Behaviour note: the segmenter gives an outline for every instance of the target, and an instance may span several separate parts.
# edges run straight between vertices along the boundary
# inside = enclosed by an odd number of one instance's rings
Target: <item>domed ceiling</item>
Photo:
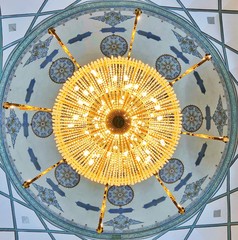
[[[179,102],[182,114],[182,132],[192,134],[204,134],[221,138],[228,135],[229,142],[214,140],[181,134],[177,147],[173,155],[162,169],[158,171],[158,175],[180,204],[187,210],[182,216],[154,176],[134,185],[118,186],[109,186],[104,223],[104,232],[100,234],[96,233],[104,189],[104,185],[91,181],[75,171],[66,162],[62,163],[33,183],[30,188],[24,189],[21,184],[26,180],[30,179],[62,159],[56,145],[52,124],[52,112],[36,111],[21,111],[17,108],[1,109],[1,167],[11,180],[6,182],[5,190],[1,190],[2,198],[9,198],[11,207],[21,220],[16,220],[16,215],[12,215],[15,235],[5,234],[2,239],[30,239],[27,233],[38,231],[26,229],[29,221],[38,222],[38,217],[45,230],[40,231],[44,239],[63,239],[65,234],[69,237],[75,235],[82,239],[133,239],[146,237],[152,239],[171,239],[167,231],[178,228],[176,235],[179,239],[197,239],[189,238],[201,215],[208,202],[219,201],[225,196],[224,191],[212,198],[224,179],[233,161],[237,138],[237,98],[232,78],[224,63],[223,58],[215,46],[200,30],[185,7],[180,1],[170,7],[161,7],[150,1],[127,1],[113,2],[109,1],[86,3],[77,2],[60,11],[56,11],[43,21],[35,19],[24,37],[10,54],[3,70],[1,85],[1,103],[10,102],[52,109],[59,91],[67,80],[78,68],[62,49],[55,38],[48,33],[48,28],[54,27],[56,32],[80,65],[83,66],[102,57],[118,56],[127,57],[135,15],[134,8],[141,8],[143,12],[138,23],[131,58],[139,60],[155,69],[170,83],[192,66],[200,62],[207,54],[211,54],[212,58],[174,84],[173,88]],[[207,216],[219,221],[220,215],[230,211],[230,208],[225,210],[217,204]],[[29,209],[36,211],[36,217],[28,217]],[[186,13],[191,22],[176,13]],[[216,18],[207,15],[207,21],[215,21]],[[13,30],[15,25],[9,23],[9,29]],[[81,115],[82,119],[86,119],[88,115]],[[16,193],[11,183],[18,189]],[[29,207],[25,214],[23,208]],[[41,12],[45,5],[43,4],[39,11]],[[86,123],[82,120],[82,129]],[[194,19],[198,13],[194,11]],[[2,177],[6,176],[2,170]],[[156,1],[160,4],[165,1]],[[52,14],[48,8],[47,13]],[[227,203],[224,208],[231,205]],[[211,37],[214,42],[219,42]],[[3,227],[0,231],[5,232]]]

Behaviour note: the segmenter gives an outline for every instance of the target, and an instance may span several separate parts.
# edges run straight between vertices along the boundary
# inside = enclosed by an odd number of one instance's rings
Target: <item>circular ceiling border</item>
[[[225,149],[226,154],[221,161],[216,172],[211,181],[204,191],[202,201],[195,200],[191,208],[191,204],[185,215],[179,216],[178,214],[172,219],[167,220],[157,225],[152,225],[148,227],[141,228],[141,230],[129,230],[122,233],[118,233],[106,232],[100,236],[94,231],[88,230],[58,216],[40,205],[35,196],[28,190],[23,189],[19,180],[21,177],[17,175],[15,170],[8,155],[7,150],[4,146],[4,140],[1,141],[0,150],[3,163],[11,179],[20,192],[20,194],[26,201],[31,202],[32,207],[41,214],[48,220],[67,230],[77,235],[81,235],[98,239],[111,239],[113,235],[119,235],[120,239],[130,239],[141,238],[150,235],[154,235],[166,231],[175,226],[187,220],[199,210],[210,198],[215,192],[224,178],[229,166],[237,144],[237,108],[236,110],[237,98],[233,84],[230,79],[230,76],[223,63],[219,55],[207,38],[199,31],[187,21],[162,7],[146,3],[133,1],[132,2],[124,1],[117,2],[108,1],[104,2],[96,2],[84,4],[65,10],[58,14],[44,21],[34,29],[14,50],[10,56],[5,66],[0,87],[1,99],[1,105],[4,101],[3,94],[8,85],[8,80],[21,59],[21,56],[27,51],[29,47],[35,39],[40,37],[47,32],[48,27],[57,26],[70,19],[78,15],[89,13],[96,10],[109,10],[112,8],[117,8],[134,10],[136,8],[140,7],[144,13],[148,13],[160,18],[164,18],[167,22],[171,22],[176,25],[190,35],[192,34],[201,45],[200,45],[205,51],[210,53],[213,57],[213,62],[223,83],[227,100],[229,104],[229,121],[230,130],[228,128],[230,140]],[[4,119],[4,113],[1,107],[0,114]],[[2,128],[0,135],[2,140]]]

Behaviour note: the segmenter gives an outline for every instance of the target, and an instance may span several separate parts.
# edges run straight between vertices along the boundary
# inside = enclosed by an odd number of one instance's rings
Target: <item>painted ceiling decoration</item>
[[[17,202],[25,207],[35,211],[45,229],[45,239],[58,239],[59,233],[69,234],[77,239],[134,239],[139,238],[158,239],[169,230],[176,228],[196,214],[201,213],[223,180],[231,163],[237,140],[237,111],[236,107],[237,97],[228,72],[219,54],[205,36],[190,23],[167,9],[150,3],[131,1],[104,1],[74,5],[48,18],[31,31],[17,47],[9,58],[3,72],[1,83],[1,103],[12,102],[42,107],[41,111],[30,111],[26,108],[21,111],[17,108],[1,109],[1,168],[6,172],[17,191],[20,201],[15,197],[9,197],[11,203]],[[157,178],[162,180],[177,200],[178,204],[182,204],[187,212],[183,215],[179,214],[155,178],[150,178],[141,183],[109,187],[106,196],[107,204],[104,220],[104,233],[100,235],[95,232],[100,212],[104,185],[90,181],[82,174],[77,173],[64,159],[57,163],[53,170],[33,183],[29,189],[23,189],[22,184],[25,180],[36,176],[62,158],[55,145],[51,109],[60,90],[77,69],[74,61],[68,57],[55,40],[47,31],[49,27],[54,27],[77,61],[83,66],[100,58],[125,58],[128,52],[134,18],[134,8],[141,8],[143,13],[138,24],[131,57],[142,61],[162,75],[173,88],[180,104],[182,116],[182,132],[192,136],[214,136],[218,139],[225,140],[222,136],[229,136],[229,142],[215,141],[205,138],[198,138],[182,135],[176,150],[162,169],[157,169]],[[207,53],[211,54],[212,60],[204,64],[178,82],[174,82],[190,67],[200,62]],[[15,226],[14,239],[29,239],[21,236]],[[86,121],[81,121],[78,127],[80,131],[88,126]],[[50,231],[45,221],[55,226],[58,230]],[[27,224],[28,218],[23,215],[21,222]],[[9,181],[7,189],[14,189]],[[0,189],[1,196],[7,197],[7,195]],[[187,237],[182,239],[190,239],[191,232]]]

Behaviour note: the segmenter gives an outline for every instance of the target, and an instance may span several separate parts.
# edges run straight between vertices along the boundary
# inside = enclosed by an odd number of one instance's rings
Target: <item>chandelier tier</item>
[[[72,77],[67,80],[56,99],[52,114],[55,137],[58,149],[67,163],[73,167],[76,171],[91,180],[102,184],[117,185],[131,185],[151,177],[154,173],[158,172],[173,154],[179,140],[181,131],[181,112],[178,101],[173,89],[163,77],[153,68],[137,60],[119,57],[117,58],[102,58],[83,67],[76,71]]]

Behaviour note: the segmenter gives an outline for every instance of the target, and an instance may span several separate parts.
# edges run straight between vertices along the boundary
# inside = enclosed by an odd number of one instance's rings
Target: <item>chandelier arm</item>
[[[197,68],[207,61],[211,60],[211,58],[212,58],[210,54],[206,54],[202,60],[198,63],[194,65],[188,69],[182,74],[168,84],[170,84],[170,86],[172,86],[178,81],[195,70]]]
[[[186,213],[185,212],[185,208],[183,207],[179,204],[177,202],[174,196],[164,184],[162,180],[159,178],[158,173],[154,173],[155,178],[156,178],[163,188],[167,195],[172,201],[177,208],[179,213],[182,214]]]
[[[29,188],[32,183],[41,177],[46,174],[54,168],[61,164],[62,163],[63,163],[66,161],[63,159],[61,160],[48,168],[39,174],[35,177],[31,179],[24,181],[25,182],[21,185],[25,188]]]
[[[3,104],[3,108],[5,109],[9,109],[10,107],[10,109],[17,108],[20,110],[35,111],[51,112],[52,112],[52,109],[40,107],[27,105],[23,104],[13,103],[8,102],[4,102]]]
[[[131,37],[129,49],[128,55],[128,59],[132,58],[131,57],[131,54],[134,41],[136,30],[138,22],[139,19],[141,14],[142,14],[142,10],[138,8],[136,9],[135,9],[134,13],[136,16],[134,22],[134,24]]]
[[[223,141],[225,143],[229,142],[229,138],[228,136],[224,136],[220,137],[214,136],[203,134],[194,133],[188,132],[181,132],[181,134],[191,136],[199,137],[201,138],[214,140]]]
[[[103,221],[105,213],[106,207],[106,201],[108,190],[108,184],[106,184],[104,189],[104,193],[103,197],[102,206],[101,208],[99,220],[98,227],[96,230],[99,234],[103,232]]]
[[[49,28],[48,31],[48,33],[55,37],[57,40],[59,44],[64,51],[70,58],[79,70],[81,67],[79,63],[78,63],[69,50],[65,45],[57,34],[55,29],[53,28]]]

